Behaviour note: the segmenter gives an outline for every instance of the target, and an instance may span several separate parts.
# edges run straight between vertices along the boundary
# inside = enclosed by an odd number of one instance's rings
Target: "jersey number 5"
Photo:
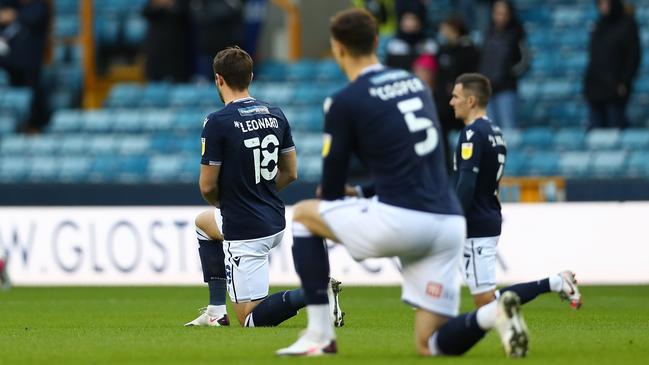
[[[245,147],[252,149],[254,161],[255,179],[255,184],[260,183],[262,177],[268,181],[272,181],[276,176],[278,172],[277,162],[278,160],[279,140],[275,135],[269,134],[260,141],[259,137],[252,138],[244,140]],[[269,171],[268,167],[271,162],[276,163],[273,169]],[[263,159],[260,158],[263,154]]]
[[[424,130],[426,131],[426,138],[424,141],[416,143],[414,147],[415,151],[419,156],[423,156],[433,151],[437,146],[439,142],[439,137],[436,129],[432,121],[428,118],[415,116],[415,112],[423,109],[423,103],[420,97],[409,98],[398,103],[397,106],[403,115],[409,130],[411,133],[415,133]]]

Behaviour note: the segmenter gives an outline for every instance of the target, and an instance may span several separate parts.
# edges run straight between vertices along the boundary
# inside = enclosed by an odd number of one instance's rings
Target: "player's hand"
[[[347,196],[354,197],[358,197],[358,192],[355,186],[347,185],[345,187],[345,195]]]

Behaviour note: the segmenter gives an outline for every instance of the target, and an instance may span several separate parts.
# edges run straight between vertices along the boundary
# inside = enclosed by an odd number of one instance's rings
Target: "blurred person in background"
[[[374,17],[379,25],[379,35],[392,35],[396,30],[396,17],[397,19],[396,11],[395,0],[352,0],[353,5],[368,10]]]
[[[192,70],[190,38],[191,34],[191,24],[189,0],[149,0],[141,13],[148,20],[147,35],[144,47],[146,56],[146,64],[145,69],[147,81],[159,81],[186,82],[190,79]]]
[[[437,51],[437,44],[433,39],[426,36],[426,7],[424,1],[414,0],[402,0],[396,2],[396,8],[398,19],[398,28],[395,37],[389,40],[387,47],[386,65],[390,67],[398,68],[406,70],[410,70],[412,65],[416,58],[423,54],[435,54]]]
[[[489,12],[494,1],[492,0],[453,0],[452,4],[455,12],[460,14],[470,29],[479,33],[484,32],[489,24]]]
[[[213,79],[212,63],[213,55],[225,48],[243,44],[244,40],[244,4],[243,0],[191,0],[191,12],[196,27],[197,37],[197,75],[207,80]]]
[[[43,64],[50,17],[50,9],[45,0],[0,0],[0,67],[6,70],[9,74],[11,86],[18,87],[25,87],[31,89],[33,93],[31,111],[27,124],[24,129],[29,132],[38,132],[47,122],[49,118],[45,91],[41,85],[41,72]]]
[[[622,0],[597,0],[600,16],[591,35],[589,49],[589,62],[585,77],[585,95],[589,105],[589,116],[590,128],[600,128],[607,127],[624,128],[628,126],[628,120],[626,114],[626,106],[628,102],[634,78],[640,65],[640,42],[637,23],[634,18],[625,12]]]
[[[452,156],[448,143],[448,135],[450,131],[463,129],[463,123],[455,117],[454,111],[448,102],[451,98],[456,78],[462,74],[475,72],[478,68],[479,52],[471,40],[466,24],[460,17],[452,16],[444,20],[440,26],[438,39],[440,46],[437,56],[439,67],[434,93],[435,101],[444,137],[443,141],[448,157]],[[447,158],[449,172],[451,167],[450,158]]]
[[[530,59],[529,51],[526,45],[526,36],[522,24],[516,16],[513,4],[508,0],[496,0],[492,9],[492,21],[485,35],[479,69],[480,73],[488,77],[492,84],[493,95],[488,107],[488,116],[505,128],[516,128],[517,80],[528,70]]]

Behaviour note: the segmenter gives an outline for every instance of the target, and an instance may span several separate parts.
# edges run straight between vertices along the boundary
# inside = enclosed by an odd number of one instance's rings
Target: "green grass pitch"
[[[528,358],[521,360],[505,359],[496,334],[492,333],[462,358],[420,358],[415,353],[413,342],[413,311],[399,301],[399,289],[395,287],[366,288],[345,287],[340,298],[342,307],[347,313],[345,327],[338,330],[339,354],[331,358],[276,358],[273,351],[293,342],[306,323],[305,312],[276,328],[243,329],[236,326],[216,328],[184,328],[183,324],[197,316],[196,308],[205,305],[208,290],[204,287],[47,288],[16,288],[9,292],[0,292],[0,364],[244,364],[405,364],[417,363],[462,364],[486,364],[522,361],[528,364],[646,364],[649,358],[649,286],[582,287],[585,303],[581,311],[574,311],[554,293],[547,294],[526,305],[523,310],[531,333],[531,349]],[[471,302],[468,294],[463,292],[463,311],[470,308]]]

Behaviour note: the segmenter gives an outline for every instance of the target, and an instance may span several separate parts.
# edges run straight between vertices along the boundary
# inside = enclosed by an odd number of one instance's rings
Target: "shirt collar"
[[[250,96],[248,97],[242,98],[235,100],[234,100],[229,103],[237,103],[249,100],[256,100],[252,97]]]
[[[385,67],[381,64],[379,63],[375,63],[377,64],[374,64],[367,66],[360,71],[359,76],[361,76],[368,73],[378,71],[383,69]]]

